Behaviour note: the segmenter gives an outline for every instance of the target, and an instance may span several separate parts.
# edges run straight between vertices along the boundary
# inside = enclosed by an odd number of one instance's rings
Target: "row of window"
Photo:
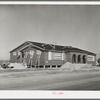
[[[17,52],[13,52],[13,55],[16,56],[17,54]],[[18,52],[18,55],[20,55],[20,52]]]
[[[58,53],[52,52],[48,52],[48,60],[64,60],[65,58],[65,53]],[[88,61],[94,61],[95,60],[94,56],[88,55],[87,58]],[[13,52],[13,55],[17,55],[17,52]],[[20,52],[18,52],[18,55],[20,55]]]
[[[30,53],[28,54],[32,55],[34,54],[34,50],[30,50],[29,52],[24,52],[26,53]],[[41,51],[40,50],[36,50],[36,53],[39,55],[41,55]],[[13,55],[16,56],[17,54],[17,52],[13,52]],[[20,53],[22,52],[18,52],[18,55],[22,54]]]
[[[16,55],[18,53],[14,52],[13,51],[13,55]]]
[[[48,52],[48,60],[64,60],[64,53],[58,53],[52,52]],[[17,54],[17,52],[13,52],[13,55],[16,56]],[[20,52],[18,52],[18,55],[20,55]]]

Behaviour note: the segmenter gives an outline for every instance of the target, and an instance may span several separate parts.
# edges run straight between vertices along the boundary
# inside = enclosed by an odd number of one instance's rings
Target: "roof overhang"
[[[35,47],[41,50],[45,50],[44,49],[38,46],[34,45],[31,43],[29,43],[29,44],[22,48],[18,50],[19,52],[28,47],[31,46]]]
[[[62,49],[56,49],[56,46],[55,49],[50,48],[52,49],[46,48],[46,45],[50,45],[48,46],[52,47],[50,44],[40,43],[41,44],[40,47],[38,44],[40,44],[37,42],[25,41],[27,42],[25,42],[11,51],[10,52],[10,53],[16,50],[19,51],[20,51],[28,47],[29,46],[36,47],[38,49],[45,51],[59,52],[77,52],[84,53],[92,55],[95,55],[96,57],[96,54],[88,51],[77,48],[69,46],[61,46]],[[57,46],[60,48],[59,45],[54,45]],[[42,47],[41,45],[45,45]],[[37,45],[36,43],[37,43],[38,43]]]
[[[25,42],[19,46],[11,51],[10,52],[10,53],[16,50],[17,48],[19,52],[20,51],[28,47],[28,46],[32,46],[37,48],[41,50],[45,50],[44,49],[31,43],[29,42]],[[27,45],[19,49],[18,48],[26,43],[29,43]]]

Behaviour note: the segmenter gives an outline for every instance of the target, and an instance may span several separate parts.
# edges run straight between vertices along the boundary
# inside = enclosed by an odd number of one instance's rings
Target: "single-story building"
[[[58,66],[59,67],[65,63],[67,62],[76,63],[85,63],[83,64],[88,63],[94,65],[96,64],[96,54],[88,51],[77,48],[70,46],[65,46],[50,44],[34,42],[30,41],[27,41],[25,42],[16,48],[11,51],[10,52],[10,62],[13,63],[17,62],[18,63],[24,63],[28,65],[26,66],[30,66],[34,67],[38,66],[38,67],[40,66],[41,67],[45,65],[46,67],[50,67],[50,66],[54,67]]]

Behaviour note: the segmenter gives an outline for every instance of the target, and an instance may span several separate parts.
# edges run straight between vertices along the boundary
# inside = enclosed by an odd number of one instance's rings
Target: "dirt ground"
[[[100,70],[94,69],[95,70],[77,71],[69,72],[64,70],[52,69],[47,69],[43,70],[37,69],[29,69],[25,70],[6,70],[0,71],[0,90],[43,90],[56,88],[62,86],[69,86],[75,84],[79,84],[89,82],[86,80],[92,81],[93,79],[96,80],[100,77]]]

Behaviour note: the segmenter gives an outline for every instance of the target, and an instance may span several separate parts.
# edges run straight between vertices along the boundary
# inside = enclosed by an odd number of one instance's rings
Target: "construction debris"
[[[94,67],[95,66],[93,66],[90,64],[73,64],[69,62],[68,62],[64,64],[63,64],[60,69],[61,70],[74,71],[76,70],[77,71],[86,69],[84,70],[88,70]]]
[[[10,63],[8,66],[8,68],[17,69],[26,69],[28,67],[22,63]]]

